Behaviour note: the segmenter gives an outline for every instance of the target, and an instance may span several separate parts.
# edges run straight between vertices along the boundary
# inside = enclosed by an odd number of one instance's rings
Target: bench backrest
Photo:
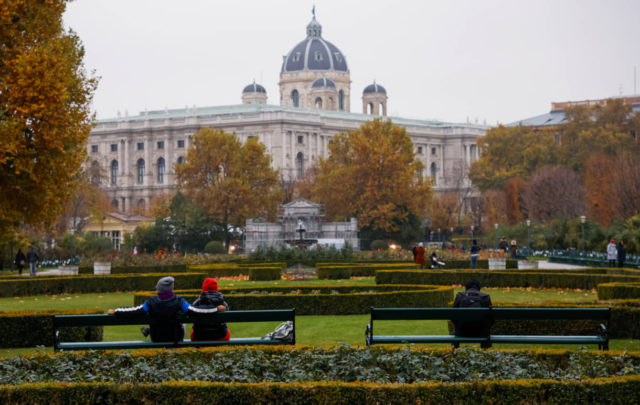
[[[196,322],[205,324],[210,323],[233,322],[251,322],[290,321],[295,322],[295,309],[281,309],[277,310],[227,311],[204,315],[188,315],[180,313],[177,319],[182,323],[191,323]],[[152,318],[148,314],[140,317],[130,318],[121,317],[107,314],[85,314],[83,315],[54,315],[54,328],[62,327],[85,326],[137,325],[151,323]]]
[[[423,320],[427,319],[431,320],[468,319],[477,319],[482,317],[482,313],[487,317],[490,313],[490,308],[371,308],[371,320]]]
[[[493,308],[371,308],[371,320],[378,320],[471,320],[480,319],[484,316],[490,316],[495,319],[552,320],[552,319],[575,320],[610,320],[611,308]]]

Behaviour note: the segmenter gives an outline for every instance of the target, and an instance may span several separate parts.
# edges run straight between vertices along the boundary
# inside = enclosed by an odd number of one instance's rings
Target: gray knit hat
[[[174,289],[174,278],[170,276],[166,277],[164,277],[159,280],[156,286],[157,292],[160,293],[164,292],[171,291]]]

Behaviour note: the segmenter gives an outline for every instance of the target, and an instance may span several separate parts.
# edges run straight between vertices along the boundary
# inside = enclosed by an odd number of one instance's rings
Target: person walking
[[[28,250],[27,254],[26,255],[26,259],[29,265],[30,273],[31,277],[36,275],[36,266],[39,259],[39,257],[35,250],[34,246],[32,245],[31,245]]]
[[[15,258],[15,263],[18,269],[19,275],[22,275],[22,272],[26,264],[26,257],[22,251],[20,247]]]
[[[621,239],[618,243],[617,250],[617,255],[618,265],[620,268],[624,267],[624,263],[626,259],[626,250],[625,248],[622,240]]]
[[[472,245],[470,249],[471,257],[471,269],[477,269],[477,263],[480,250],[480,248],[477,243],[477,240],[474,239],[472,242]]]
[[[607,252],[608,266],[612,268],[616,266],[616,261],[618,257],[618,253],[616,245],[614,239],[611,239],[610,243],[607,246]]]
[[[426,262],[425,259],[425,249],[422,242],[421,241],[416,249],[415,263],[420,265],[420,268],[424,270]]]

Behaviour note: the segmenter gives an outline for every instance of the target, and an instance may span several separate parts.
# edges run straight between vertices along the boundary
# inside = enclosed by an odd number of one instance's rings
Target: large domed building
[[[284,178],[294,180],[299,177],[321,157],[329,156],[328,145],[333,135],[359,127],[373,116],[387,116],[388,89],[375,82],[362,90],[362,113],[350,113],[351,95],[351,79],[346,57],[337,46],[323,38],[322,28],[314,14],[311,21],[306,27],[306,37],[284,55],[279,79],[280,105],[267,104],[268,96],[264,85],[254,82],[241,88],[241,104],[221,106],[170,108],[142,112],[131,116],[127,114],[97,121],[88,141],[89,165],[100,166],[107,175],[102,185],[110,199],[114,210],[122,212],[144,212],[158,195],[175,191],[174,165],[183,162],[193,134],[203,127],[213,127],[234,133],[242,140],[258,137],[272,157],[272,165],[279,170]],[[441,193],[470,188],[470,182],[466,175],[469,164],[480,155],[475,138],[484,135],[486,127],[480,125],[391,117],[394,124],[405,127],[414,144],[416,156],[423,162],[425,169],[423,175],[432,177],[435,191]],[[370,76],[374,72],[359,72]]]

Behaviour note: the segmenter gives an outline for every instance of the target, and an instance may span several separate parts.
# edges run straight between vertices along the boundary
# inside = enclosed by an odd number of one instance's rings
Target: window
[[[559,136],[559,134],[555,134],[554,138],[556,143],[559,145],[561,144],[560,134]]]
[[[145,163],[144,159],[139,159],[137,163],[137,170],[138,174],[137,179],[138,184],[143,184],[144,177],[145,171]]]
[[[372,103],[368,103],[367,106],[367,115],[372,115],[374,110],[374,107]]]
[[[322,107],[322,99],[319,97],[318,96],[315,100],[315,106],[317,109],[321,109]]]
[[[299,107],[299,94],[297,90],[293,90],[291,94],[291,99],[293,107]]]
[[[292,56],[292,60],[293,62],[297,62],[300,61],[301,53],[299,52],[295,52]]]
[[[184,158],[185,157],[182,156],[178,157],[177,162],[179,164],[185,163],[184,162]]]
[[[434,178],[436,177],[437,173],[437,167],[435,163],[432,163],[430,167],[430,176]]]
[[[118,150],[118,145],[116,144],[111,144],[110,146],[111,152],[117,152]]]
[[[320,51],[315,51],[314,53],[314,57],[315,61],[319,61],[318,62],[323,60],[322,52]]]
[[[118,201],[117,199],[113,199],[111,202],[112,209],[113,208],[117,210],[118,208]]]
[[[434,146],[431,150],[431,154],[434,155],[436,155],[436,149]]]
[[[344,110],[344,91],[342,90],[340,90],[338,96],[338,102],[339,110],[342,111]]]
[[[157,149],[164,149],[164,141],[158,141],[157,144]]]
[[[100,176],[100,166],[98,162],[96,161],[92,161],[90,169],[91,183],[95,185],[99,185],[101,181]]]
[[[183,140],[178,140],[177,143],[177,147],[180,148],[184,148],[185,146],[185,141]]]
[[[301,135],[297,137],[298,141],[298,144],[302,144],[304,143],[303,140],[304,140],[303,135],[302,137]]]
[[[121,243],[120,236],[120,231],[112,231],[111,236],[112,241],[114,249],[119,250],[120,250],[120,241]]]
[[[342,62],[343,59],[341,54],[338,52],[336,52],[334,53],[336,61],[338,62]]]
[[[144,144],[143,142],[139,142],[138,144],[137,142],[137,150],[140,151],[144,150]]]
[[[111,164],[111,184],[115,184],[114,185],[117,183],[118,169],[118,162],[115,160],[113,160]]]
[[[423,150],[422,146],[419,146],[417,149],[417,153],[421,155],[422,153],[423,155]]]
[[[91,152],[93,153],[97,153],[98,151],[98,145],[91,145]]]
[[[165,170],[165,162],[164,158],[159,158],[157,164],[157,182],[159,183],[163,183]]]
[[[304,157],[302,153],[303,152],[299,152],[296,157],[296,165],[297,177],[300,178],[303,176],[304,168]]]

